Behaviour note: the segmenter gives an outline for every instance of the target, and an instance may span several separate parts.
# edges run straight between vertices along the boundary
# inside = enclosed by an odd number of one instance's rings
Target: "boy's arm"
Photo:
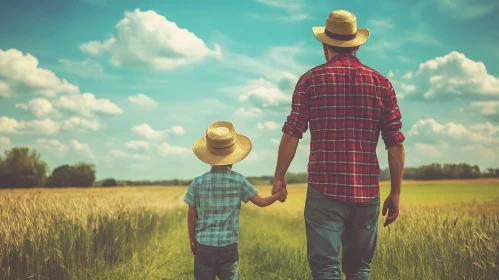
[[[191,251],[194,256],[196,253],[196,244],[195,231],[197,218],[197,212],[195,207],[189,206],[187,218],[189,238],[190,240]]]
[[[257,194],[250,199],[251,202],[256,205],[260,207],[265,207],[270,205],[274,203],[277,199],[278,198],[277,193],[273,195],[265,197],[262,198],[259,194]]]

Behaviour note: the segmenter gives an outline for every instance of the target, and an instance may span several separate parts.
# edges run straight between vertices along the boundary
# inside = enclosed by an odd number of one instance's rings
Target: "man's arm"
[[[282,137],[281,142],[279,147],[277,163],[275,172],[274,177],[274,183],[272,191],[272,195],[276,193],[281,189],[286,187],[285,179],[285,175],[291,163],[295,156],[299,141],[300,139],[290,134],[284,133]]]
[[[282,130],[283,134],[279,148],[278,155],[277,164],[274,176],[274,182],[272,192],[273,195],[281,189],[286,187],[285,175],[295,155],[299,140],[302,139],[304,133],[308,130],[309,116],[309,97],[307,91],[307,84],[306,80],[307,74],[304,74],[298,81],[295,88],[292,99],[291,112],[284,125]]]
[[[401,191],[401,186],[404,172],[405,156],[405,151],[403,143],[400,143],[395,145],[388,149],[388,160],[390,172],[391,182],[391,189],[390,193],[393,194],[400,195]]]
[[[194,256],[196,253],[196,242],[195,231],[197,219],[198,218],[196,208],[191,206],[189,206],[187,218],[189,238],[190,240],[191,251]]]
[[[391,190],[383,205],[382,214],[384,217],[388,211],[388,215],[384,223],[385,227],[394,222],[397,218],[399,214],[399,202],[404,168],[405,156],[405,152],[403,144],[405,137],[401,131],[402,124],[400,120],[402,116],[399,109],[395,92],[390,84],[388,95],[384,103],[385,106],[381,122],[381,131],[382,137],[385,143],[385,146],[388,151],[388,159],[391,181]]]

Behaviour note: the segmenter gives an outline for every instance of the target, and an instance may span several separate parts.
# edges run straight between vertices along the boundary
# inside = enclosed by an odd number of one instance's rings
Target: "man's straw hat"
[[[326,26],[317,27],[313,27],[312,30],[316,38],[320,41],[328,45],[340,47],[353,47],[362,45],[369,39],[370,31],[365,28],[357,28],[356,16],[352,13],[344,10],[336,10],[331,12],[327,19]]]
[[[211,124],[206,131],[206,135],[195,142],[192,149],[195,155],[202,161],[208,164],[216,166],[219,165],[229,165],[243,160],[250,152],[252,148],[252,143],[249,138],[241,134],[237,134],[234,125],[227,121],[221,121]]]

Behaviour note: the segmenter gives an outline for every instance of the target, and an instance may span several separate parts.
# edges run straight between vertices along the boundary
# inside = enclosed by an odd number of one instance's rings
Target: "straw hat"
[[[192,148],[195,155],[202,161],[208,164],[216,166],[217,165],[229,165],[243,160],[250,152],[252,148],[252,143],[249,138],[241,134],[237,134],[234,125],[227,121],[221,121],[211,124],[206,131],[206,135],[195,142]]]
[[[326,22],[326,26],[314,27],[312,29],[313,33],[318,40],[328,45],[340,47],[354,47],[362,45],[369,39],[370,31],[365,28],[357,28],[356,17],[353,13],[343,10],[335,10],[330,13]]]

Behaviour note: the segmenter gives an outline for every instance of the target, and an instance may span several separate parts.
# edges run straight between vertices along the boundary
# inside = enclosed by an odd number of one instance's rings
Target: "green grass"
[[[193,279],[193,257],[189,252],[186,222],[186,208],[180,199],[186,189],[181,187],[149,187],[143,188],[32,190],[0,191],[0,279]],[[372,279],[499,279],[499,180],[473,180],[475,181],[404,182],[400,217],[392,226],[380,229],[378,247],[372,267]],[[289,186],[288,200],[283,204],[277,203],[267,208],[258,208],[253,205],[243,205],[241,217],[240,250],[241,262],[241,279],[311,279],[307,261],[303,211],[306,187],[302,184]],[[382,185],[382,200],[386,195],[389,187],[386,183]],[[258,187],[262,194],[269,193],[270,187]]]

